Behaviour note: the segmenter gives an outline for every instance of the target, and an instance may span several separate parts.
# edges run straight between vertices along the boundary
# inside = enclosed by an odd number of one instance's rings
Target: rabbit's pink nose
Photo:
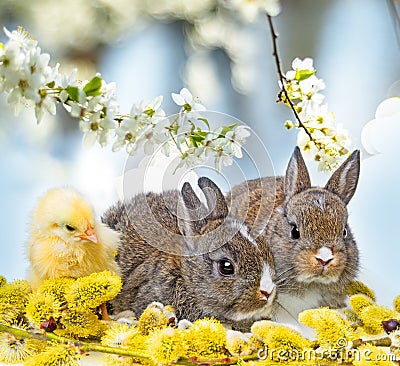
[[[268,291],[262,290],[260,289],[261,294],[268,300],[268,299],[271,294],[272,293],[266,292]]]
[[[324,246],[319,249],[318,250],[315,256],[315,259],[324,267],[328,265],[334,258],[332,251],[332,250]]]
[[[324,267],[328,265],[333,259],[333,258],[326,260],[324,260],[318,257],[315,257],[318,262]]]

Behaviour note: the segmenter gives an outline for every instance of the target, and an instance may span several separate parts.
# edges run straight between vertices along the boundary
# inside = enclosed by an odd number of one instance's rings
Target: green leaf
[[[84,86],[83,90],[86,94],[88,96],[96,96],[100,94],[101,94],[101,91],[100,90],[102,85],[102,81],[101,77],[97,76],[95,76]]]
[[[236,123],[228,126],[222,126],[222,129],[220,134],[219,137],[225,137],[226,133],[233,130],[237,125]]]
[[[196,134],[197,135],[202,136],[204,138],[208,135],[209,131],[205,131],[199,128],[198,127]]]
[[[79,88],[75,86],[69,86],[65,89],[67,92],[69,97],[72,101],[79,102]]]
[[[191,130],[190,131],[191,133],[195,130],[196,126],[193,121],[189,120],[187,121],[191,126]]]
[[[198,144],[195,138],[193,137],[195,136],[191,136],[189,140],[191,141],[195,148],[196,147],[197,149],[198,145]]]
[[[191,135],[192,139],[196,141],[197,143],[202,144],[204,142],[206,135],[207,137],[207,132],[204,132],[200,130],[195,132]]]
[[[297,69],[296,71],[295,78],[296,80],[301,81],[305,80],[312,76],[312,75],[316,74],[316,70],[312,71],[308,70],[301,70]]]
[[[200,117],[198,118],[197,119],[204,122],[208,129],[210,129],[210,126],[208,120],[205,118]]]

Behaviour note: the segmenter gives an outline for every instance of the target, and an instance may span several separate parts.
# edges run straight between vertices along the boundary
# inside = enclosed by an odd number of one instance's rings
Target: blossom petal
[[[84,135],[83,142],[83,144],[85,148],[89,148],[93,146],[97,139],[97,135],[94,131],[90,130]]]
[[[191,104],[193,100],[193,97],[189,90],[186,88],[182,88],[182,91],[181,89],[180,94],[184,99],[186,103]]]
[[[177,105],[182,106],[185,104],[185,100],[180,94],[172,93],[171,94],[173,100]]]

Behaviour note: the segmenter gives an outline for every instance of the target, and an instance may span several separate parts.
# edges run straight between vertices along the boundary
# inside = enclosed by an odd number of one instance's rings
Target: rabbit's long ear
[[[185,182],[183,186],[181,191],[182,197],[179,203],[178,210],[178,223],[179,227],[183,234],[189,236],[193,236],[200,232],[201,228],[206,224],[205,218],[207,214],[204,207],[189,183]]]
[[[346,204],[350,201],[354,194],[357,186],[359,177],[360,169],[360,150],[355,150],[345,162],[334,172],[332,176],[327,183],[325,187],[328,190],[338,195]]]
[[[201,177],[198,181],[198,185],[202,190],[206,198],[208,208],[210,212],[207,217],[209,219],[216,219],[228,217],[227,216],[229,212],[227,203],[224,196],[218,187],[213,181],[206,177]]]
[[[309,174],[299,148],[298,149],[297,145],[292,155],[287,168],[285,177],[284,186],[285,199],[287,200],[294,195],[306,189],[311,187],[311,183]]]

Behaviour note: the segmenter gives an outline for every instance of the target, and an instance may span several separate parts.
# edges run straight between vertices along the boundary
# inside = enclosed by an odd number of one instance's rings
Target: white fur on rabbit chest
[[[273,315],[273,320],[284,324],[288,324],[294,326],[300,330],[303,335],[312,338],[314,335],[312,329],[303,325],[299,323],[298,318],[299,313],[305,310],[316,308],[320,306],[322,298],[320,291],[316,290],[308,290],[303,296],[299,296],[288,294],[279,294],[278,301],[279,305]]]

